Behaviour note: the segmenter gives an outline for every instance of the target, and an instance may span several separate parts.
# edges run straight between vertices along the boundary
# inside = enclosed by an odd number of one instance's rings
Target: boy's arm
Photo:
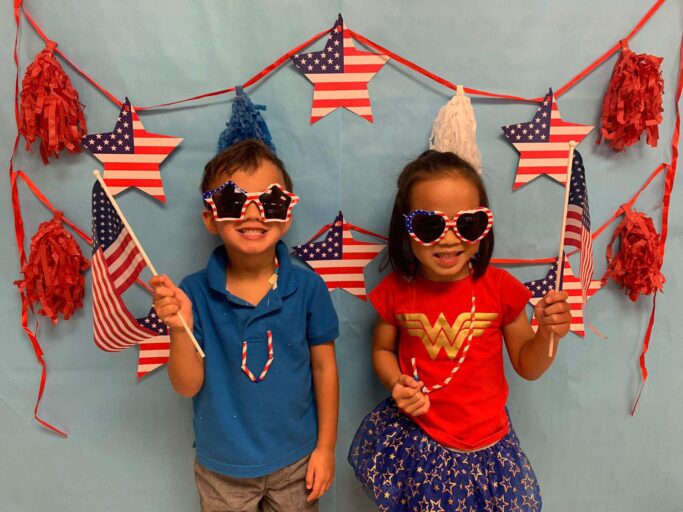
[[[339,390],[338,389],[338,375],[334,348],[334,344],[331,342],[310,346],[312,376],[318,417],[318,442],[309,460],[306,477],[306,484],[310,492],[308,502],[319,499],[331,486],[335,471],[335,448],[337,437]]]
[[[185,397],[192,397],[196,395],[202,387],[204,378],[204,364],[202,359],[184,328],[171,327],[170,332],[170,337],[171,341],[169,358],[168,363],[168,372],[170,380],[175,391]],[[191,330],[192,328],[192,322],[187,322]]]
[[[153,277],[150,281],[150,285],[154,290],[154,307],[157,314],[169,328],[171,341],[169,359],[167,364],[169,377],[175,391],[185,397],[193,397],[202,388],[204,377],[204,367],[203,360],[197,352],[190,338],[184,329],[177,314],[181,313],[189,328],[193,328],[192,304],[187,295],[165,275]]]

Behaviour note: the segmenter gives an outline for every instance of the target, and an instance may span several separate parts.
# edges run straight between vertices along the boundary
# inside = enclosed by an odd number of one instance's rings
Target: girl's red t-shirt
[[[443,382],[460,357],[467,338],[470,317],[472,290],[475,294],[476,312],[474,333],[470,348],[462,365],[448,386],[430,393],[430,409],[426,414],[411,418],[432,438],[443,445],[460,450],[476,450],[495,443],[508,433],[508,421],[505,408],[509,388],[504,374],[502,349],[503,343],[502,328],[517,318],[524,308],[531,295],[524,285],[504,270],[489,266],[483,276],[474,281],[470,276],[454,282],[433,282],[420,277],[409,280],[394,272],[388,275],[369,295],[370,301],[383,319],[398,328],[398,357],[402,374],[413,375],[411,358],[415,358],[420,380],[430,387]]]

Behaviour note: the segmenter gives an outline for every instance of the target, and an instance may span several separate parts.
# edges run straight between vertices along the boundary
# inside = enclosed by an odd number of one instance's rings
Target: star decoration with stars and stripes
[[[139,324],[148,329],[157,333],[157,336],[144,339],[137,344],[139,349],[137,374],[138,380],[168,362],[170,351],[170,337],[167,326],[160,319],[152,307],[147,317],[137,319]]]
[[[564,121],[561,117],[552,89],[550,89],[537,109],[533,119],[529,122],[513,124],[501,127],[507,140],[520,152],[520,158],[514,182],[513,189],[517,189],[541,175],[545,174],[565,186],[570,149],[569,142],[573,140],[578,144],[592,131],[593,126],[577,124]]]
[[[332,28],[323,50],[297,54],[290,58],[297,68],[314,86],[312,109],[310,123],[314,123],[338,108],[343,107],[359,115],[368,121],[373,122],[368,86],[369,82],[389,59],[389,56],[356,49],[351,36],[340,13],[337,20]]]
[[[166,202],[160,171],[160,163],[182,142],[182,138],[147,132],[128,99],[126,98],[121,109],[113,132],[88,134],[81,141],[82,146],[93,154],[104,166],[104,180],[111,193],[115,195],[131,187],[136,187],[160,201]]]
[[[574,275],[566,255],[564,259],[563,271],[560,276],[561,285],[559,289],[568,292],[569,296],[566,302],[569,304],[572,317],[570,325],[570,330],[579,336],[585,337],[583,292],[580,280]],[[523,283],[531,291],[532,296],[529,302],[534,307],[550,290],[555,290],[557,278],[557,263],[554,263],[550,268],[547,274],[544,278],[537,280]],[[586,295],[586,301],[592,297],[595,293],[601,289],[603,285],[600,280],[591,280]],[[531,324],[535,331],[537,328],[537,322],[534,315]]]
[[[338,288],[343,289],[361,299],[366,301],[366,290],[363,272],[366,266],[385,248],[385,244],[379,243],[365,242],[354,239],[351,232],[355,228],[346,222],[340,210],[322,242],[311,242],[293,247],[294,253],[302,259],[322,277],[330,291]]]

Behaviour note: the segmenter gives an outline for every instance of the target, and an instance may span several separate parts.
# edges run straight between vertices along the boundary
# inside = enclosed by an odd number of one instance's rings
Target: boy
[[[196,451],[195,476],[203,512],[224,511],[301,511],[318,509],[317,499],[332,485],[338,413],[338,380],[333,341],[338,335],[338,321],[324,282],[312,271],[292,265],[286,245],[279,239],[289,230],[291,210],[299,198],[290,192],[293,184],[281,161],[260,141],[248,140],[236,144],[217,155],[205,167],[201,187],[207,208],[202,213],[206,230],[219,236],[224,244],[214,251],[205,270],[186,277],[177,288],[166,275],[153,278],[154,306],[159,317],[170,327],[171,349],[168,364],[169,377],[176,392],[193,400]],[[206,355],[202,361],[176,315],[182,313]]]

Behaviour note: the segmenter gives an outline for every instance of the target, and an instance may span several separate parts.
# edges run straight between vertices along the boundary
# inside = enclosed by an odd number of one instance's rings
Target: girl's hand
[[[565,336],[569,332],[570,324],[572,318],[569,305],[566,301],[569,294],[565,291],[550,291],[546,295],[535,307],[535,316],[538,322],[539,329],[548,340],[552,332],[559,339]]]
[[[428,395],[421,392],[424,384],[405,374],[401,374],[398,380],[394,385],[392,389],[392,396],[400,410],[413,416],[418,416],[424,414],[429,410],[430,402]]]
[[[153,305],[156,312],[160,319],[171,329],[182,330],[183,326],[178,315],[180,311],[191,330],[193,324],[192,305],[187,295],[170,280],[167,275],[160,275],[152,278],[149,283],[154,292],[153,297]]]
[[[306,475],[306,487],[310,493],[307,499],[308,502],[312,502],[323,496],[328,490],[332,484],[335,472],[335,456],[333,448],[327,449],[316,447],[309,458]]]

